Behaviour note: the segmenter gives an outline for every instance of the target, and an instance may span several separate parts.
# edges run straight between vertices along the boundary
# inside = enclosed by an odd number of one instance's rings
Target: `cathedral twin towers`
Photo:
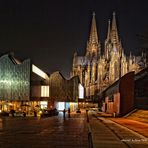
[[[128,72],[133,71],[137,72],[140,71],[141,67],[138,62],[136,57],[130,54],[130,56],[126,56],[122,47],[121,41],[119,37],[118,32],[116,21],[116,16],[113,12],[112,21],[108,21],[108,29],[105,42],[104,41],[104,46],[103,53],[101,53],[101,45],[97,32],[95,13],[93,13],[91,26],[89,38],[87,42],[86,48],[86,52],[84,56],[78,56],[76,51],[74,54],[71,76],[75,76],[78,75],[80,79],[81,84],[84,86],[85,90],[85,96],[88,97],[94,96],[105,89],[106,88]]]

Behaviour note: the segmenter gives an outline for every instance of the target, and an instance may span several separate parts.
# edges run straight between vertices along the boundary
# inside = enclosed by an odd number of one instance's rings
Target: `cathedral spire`
[[[110,20],[108,20],[108,24],[107,37],[105,41],[105,56],[108,60],[109,58],[109,53],[110,55],[109,51],[110,53],[109,45],[111,41],[111,29]]]
[[[90,34],[89,41],[91,43],[97,43],[98,45],[98,40],[97,29],[96,25],[95,12],[93,12],[93,16],[92,21]]]
[[[116,21],[116,15],[114,11],[113,13],[112,26],[112,42],[115,44],[119,43],[118,34],[117,26]]]
[[[109,41],[110,37],[110,20],[108,20],[108,28],[107,37],[107,41]]]
[[[90,34],[87,46],[87,50],[86,55],[90,57],[91,58],[95,57],[98,58],[100,54],[100,42],[98,40],[97,30],[96,23],[95,13],[93,11],[93,15],[91,25]]]

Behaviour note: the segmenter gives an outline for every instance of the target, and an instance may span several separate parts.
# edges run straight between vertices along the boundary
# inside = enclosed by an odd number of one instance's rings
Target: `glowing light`
[[[58,110],[64,110],[65,108],[65,102],[58,102]]]
[[[43,109],[47,108],[48,102],[46,101],[40,101],[41,110],[42,109]]]
[[[46,73],[45,73],[37,67],[34,65],[32,65],[32,71],[38,75],[45,79],[49,79]]]
[[[39,114],[42,114],[42,111],[39,111]]]
[[[49,97],[49,86],[41,86],[41,97]]]
[[[78,103],[74,102],[70,102],[70,110],[72,111],[76,111],[78,107]]]
[[[80,83],[79,85],[79,98],[82,99],[84,98],[84,88]]]

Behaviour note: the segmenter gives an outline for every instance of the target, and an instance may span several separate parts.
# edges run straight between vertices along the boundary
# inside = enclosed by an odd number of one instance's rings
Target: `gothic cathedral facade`
[[[96,96],[106,88],[112,84],[121,77],[127,73],[131,71],[135,71],[135,74],[146,66],[146,56],[147,55],[143,54],[139,57],[132,56],[130,53],[130,56],[126,56],[119,37],[118,32],[115,12],[113,13],[112,22],[108,21],[108,27],[107,36],[104,45],[104,50],[101,54],[101,45],[97,32],[95,13],[93,13],[92,21],[91,26],[89,38],[87,42],[86,51],[85,56],[78,56],[76,51],[74,54],[73,59],[73,63],[72,67],[71,76],[74,76],[78,75],[80,79],[81,84],[84,86],[85,90],[85,97],[88,98],[92,99],[96,97]]]

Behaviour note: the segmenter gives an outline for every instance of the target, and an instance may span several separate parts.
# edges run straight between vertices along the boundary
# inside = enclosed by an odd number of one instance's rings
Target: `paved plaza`
[[[66,117],[66,120],[63,120],[63,116],[61,112],[58,116],[51,117],[38,119],[39,118],[31,117],[17,117],[13,118],[13,117],[0,118],[0,148],[87,148],[88,146],[88,133],[86,121],[85,114],[81,113],[82,114],[71,114],[71,118]]]
[[[89,148],[120,148],[118,147],[125,148],[147,148],[148,144],[148,138],[116,123],[112,121],[108,118],[98,117],[97,119],[94,115],[94,112],[90,111],[88,113],[88,118],[87,118],[85,109],[80,113],[71,113],[71,118],[68,117],[66,112],[66,118],[64,121],[62,112],[57,116],[49,117],[45,118],[31,117],[6,117],[0,118],[0,148],[88,148],[93,145],[94,146]],[[89,139],[87,138],[89,134]],[[90,144],[92,141],[92,145]]]

